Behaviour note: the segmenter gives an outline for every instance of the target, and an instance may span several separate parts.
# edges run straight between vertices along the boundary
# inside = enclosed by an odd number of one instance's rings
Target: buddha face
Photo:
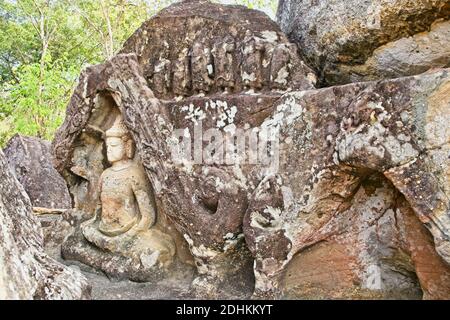
[[[109,137],[106,139],[107,153],[107,158],[110,163],[113,163],[128,158],[127,156],[126,147],[124,141],[119,137]]]

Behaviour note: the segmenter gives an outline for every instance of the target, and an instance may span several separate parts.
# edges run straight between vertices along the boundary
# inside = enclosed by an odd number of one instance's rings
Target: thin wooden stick
[[[37,215],[52,214],[61,214],[67,211],[67,209],[46,208],[43,207],[33,207],[33,213]]]

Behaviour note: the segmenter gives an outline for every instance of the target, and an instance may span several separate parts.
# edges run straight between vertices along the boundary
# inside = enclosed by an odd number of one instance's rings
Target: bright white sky
[[[264,4],[262,5],[255,4],[253,9],[258,9],[264,12],[271,18],[275,20],[276,13],[275,10],[277,9],[270,5],[275,1],[271,0],[266,0],[264,1],[255,1],[255,3],[258,2],[264,2]],[[233,0],[217,0],[224,4],[241,4],[242,2],[243,1]],[[249,0],[248,2],[252,2],[253,1]]]

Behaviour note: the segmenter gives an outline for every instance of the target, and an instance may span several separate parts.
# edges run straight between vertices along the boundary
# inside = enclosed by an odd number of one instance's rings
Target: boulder
[[[34,137],[28,137],[17,134],[10,139],[4,150],[4,153],[8,163],[11,168],[13,173],[22,185],[30,198],[33,207],[52,209],[66,209],[71,208],[71,198],[65,181],[53,167],[52,162],[52,156],[50,150],[51,143]]]
[[[90,297],[90,288],[85,277],[80,272],[67,267],[52,259],[43,250],[43,236],[39,223],[33,215],[30,200],[22,186],[14,176],[10,170],[3,152],[0,151],[0,232],[1,236],[0,241],[0,299],[86,299]]]
[[[450,133],[444,123],[449,111],[449,69],[423,75],[379,82],[358,83],[337,87],[286,94],[277,104],[274,114],[264,121],[280,129],[279,168],[261,180],[250,199],[244,222],[244,233],[248,244],[255,257],[256,292],[262,297],[277,295],[285,289],[283,283],[292,289],[292,281],[283,279],[287,267],[301,289],[293,292],[309,292],[305,288],[312,288],[311,295],[325,297],[348,296],[354,289],[358,296],[379,295],[383,297],[416,297],[415,285],[410,271],[414,269],[427,297],[448,297],[449,291],[444,280],[434,294],[426,291],[433,286],[425,284],[428,280],[434,282],[427,265],[436,265],[443,280],[448,276],[450,232],[448,138]],[[334,279],[329,277],[326,270],[334,266],[339,270]],[[431,249],[428,231],[433,237],[435,251]],[[332,292],[330,284],[339,282],[338,290]],[[377,286],[370,289],[372,280],[378,281]],[[384,179],[373,177],[374,173],[382,174]],[[324,262],[327,266],[319,269],[319,264]],[[402,283],[409,288],[403,288],[395,283]],[[386,178],[392,183],[393,188],[386,183]],[[414,211],[414,218],[408,210]],[[401,198],[394,189],[401,193]],[[429,255],[430,260],[423,259]]]
[[[71,218],[81,225],[99,212],[101,175],[110,168],[104,139],[119,115],[136,145],[136,162],[142,164],[152,188],[158,219],[157,228],[174,239],[179,263],[193,261],[198,272],[191,286],[198,297],[224,297],[226,292],[252,292],[260,298],[303,297],[445,298],[449,295],[448,286],[437,278],[447,279],[449,273],[450,235],[447,116],[449,109],[449,70],[443,69],[417,76],[379,82],[357,83],[318,90],[314,89],[314,75],[279,29],[262,13],[235,6],[223,6],[205,1],[183,1],[164,10],[144,24],[126,43],[122,52],[103,64],[87,68],[82,74],[69,104],[65,121],[58,131],[52,147],[56,167],[71,187],[74,203]],[[139,278],[141,274],[135,265],[127,265],[124,256],[92,242],[80,228],[63,245],[64,257],[78,260],[113,274]],[[325,276],[337,268],[336,278]],[[340,290],[331,291],[337,282]]]
[[[104,64],[88,68],[82,75],[67,110],[66,120],[58,132],[53,144],[56,167],[69,183],[75,204],[74,211],[84,220],[92,218],[99,198],[99,178],[108,166],[104,149],[104,132],[110,129],[117,114],[121,115],[136,144],[139,161],[144,167],[153,188],[161,229],[172,236],[176,243],[179,260],[185,262],[195,261],[199,277],[194,280],[194,289],[208,296],[217,295],[219,285],[250,285],[249,292],[253,291],[252,258],[244,243],[242,224],[251,187],[256,181],[251,166],[244,168],[222,164],[204,164],[188,158],[183,166],[172,158],[175,132],[197,132],[201,134],[209,129],[216,129],[221,133],[258,126],[271,111],[272,106],[286,91],[314,89],[315,75],[301,60],[294,45],[290,43],[274,22],[263,13],[240,6],[225,6],[205,1],[183,1],[165,9],[145,23],[130,37],[119,55]],[[66,258],[79,260],[105,270],[104,258],[96,259],[85,250],[96,250],[86,243],[86,237],[77,233],[63,245],[63,253]],[[109,274],[129,277],[142,281],[141,272],[121,263],[106,270]],[[97,250],[99,257],[104,253],[111,254],[111,250]],[[243,278],[237,281],[224,281],[234,277]],[[124,255],[117,255],[117,261],[122,259]]]
[[[343,84],[353,82],[393,78],[419,74],[433,68],[450,66],[450,45],[448,40],[450,33],[450,0],[399,0],[389,1],[377,0],[373,1],[343,0],[334,1],[326,0],[311,1],[307,0],[280,0],[277,16],[281,28],[291,40],[297,43],[305,61],[315,68],[323,85]]]
[[[207,0],[190,0],[180,2],[163,9],[154,17],[145,22],[125,43],[120,53],[135,53],[143,70],[143,75],[155,96],[166,100],[182,96],[187,97],[203,93],[209,95],[226,92],[238,93],[252,89],[259,91],[280,91],[306,89],[314,88],[316,77],[310,68],[303,63],[294,44],[290,43],[274,21],[262,12],[242,6],[226,6],[217,4]]]

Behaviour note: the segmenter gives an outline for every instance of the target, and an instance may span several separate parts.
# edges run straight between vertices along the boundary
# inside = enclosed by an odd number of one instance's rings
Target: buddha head
[[[128,160],[133,158],[135,149],[133,140],[123,121],[122,117],[118,116],[115,121],[113,125],[110,129],[105,132],[107,153],[107,157],[108,161],[112,164],[124,160]]]

